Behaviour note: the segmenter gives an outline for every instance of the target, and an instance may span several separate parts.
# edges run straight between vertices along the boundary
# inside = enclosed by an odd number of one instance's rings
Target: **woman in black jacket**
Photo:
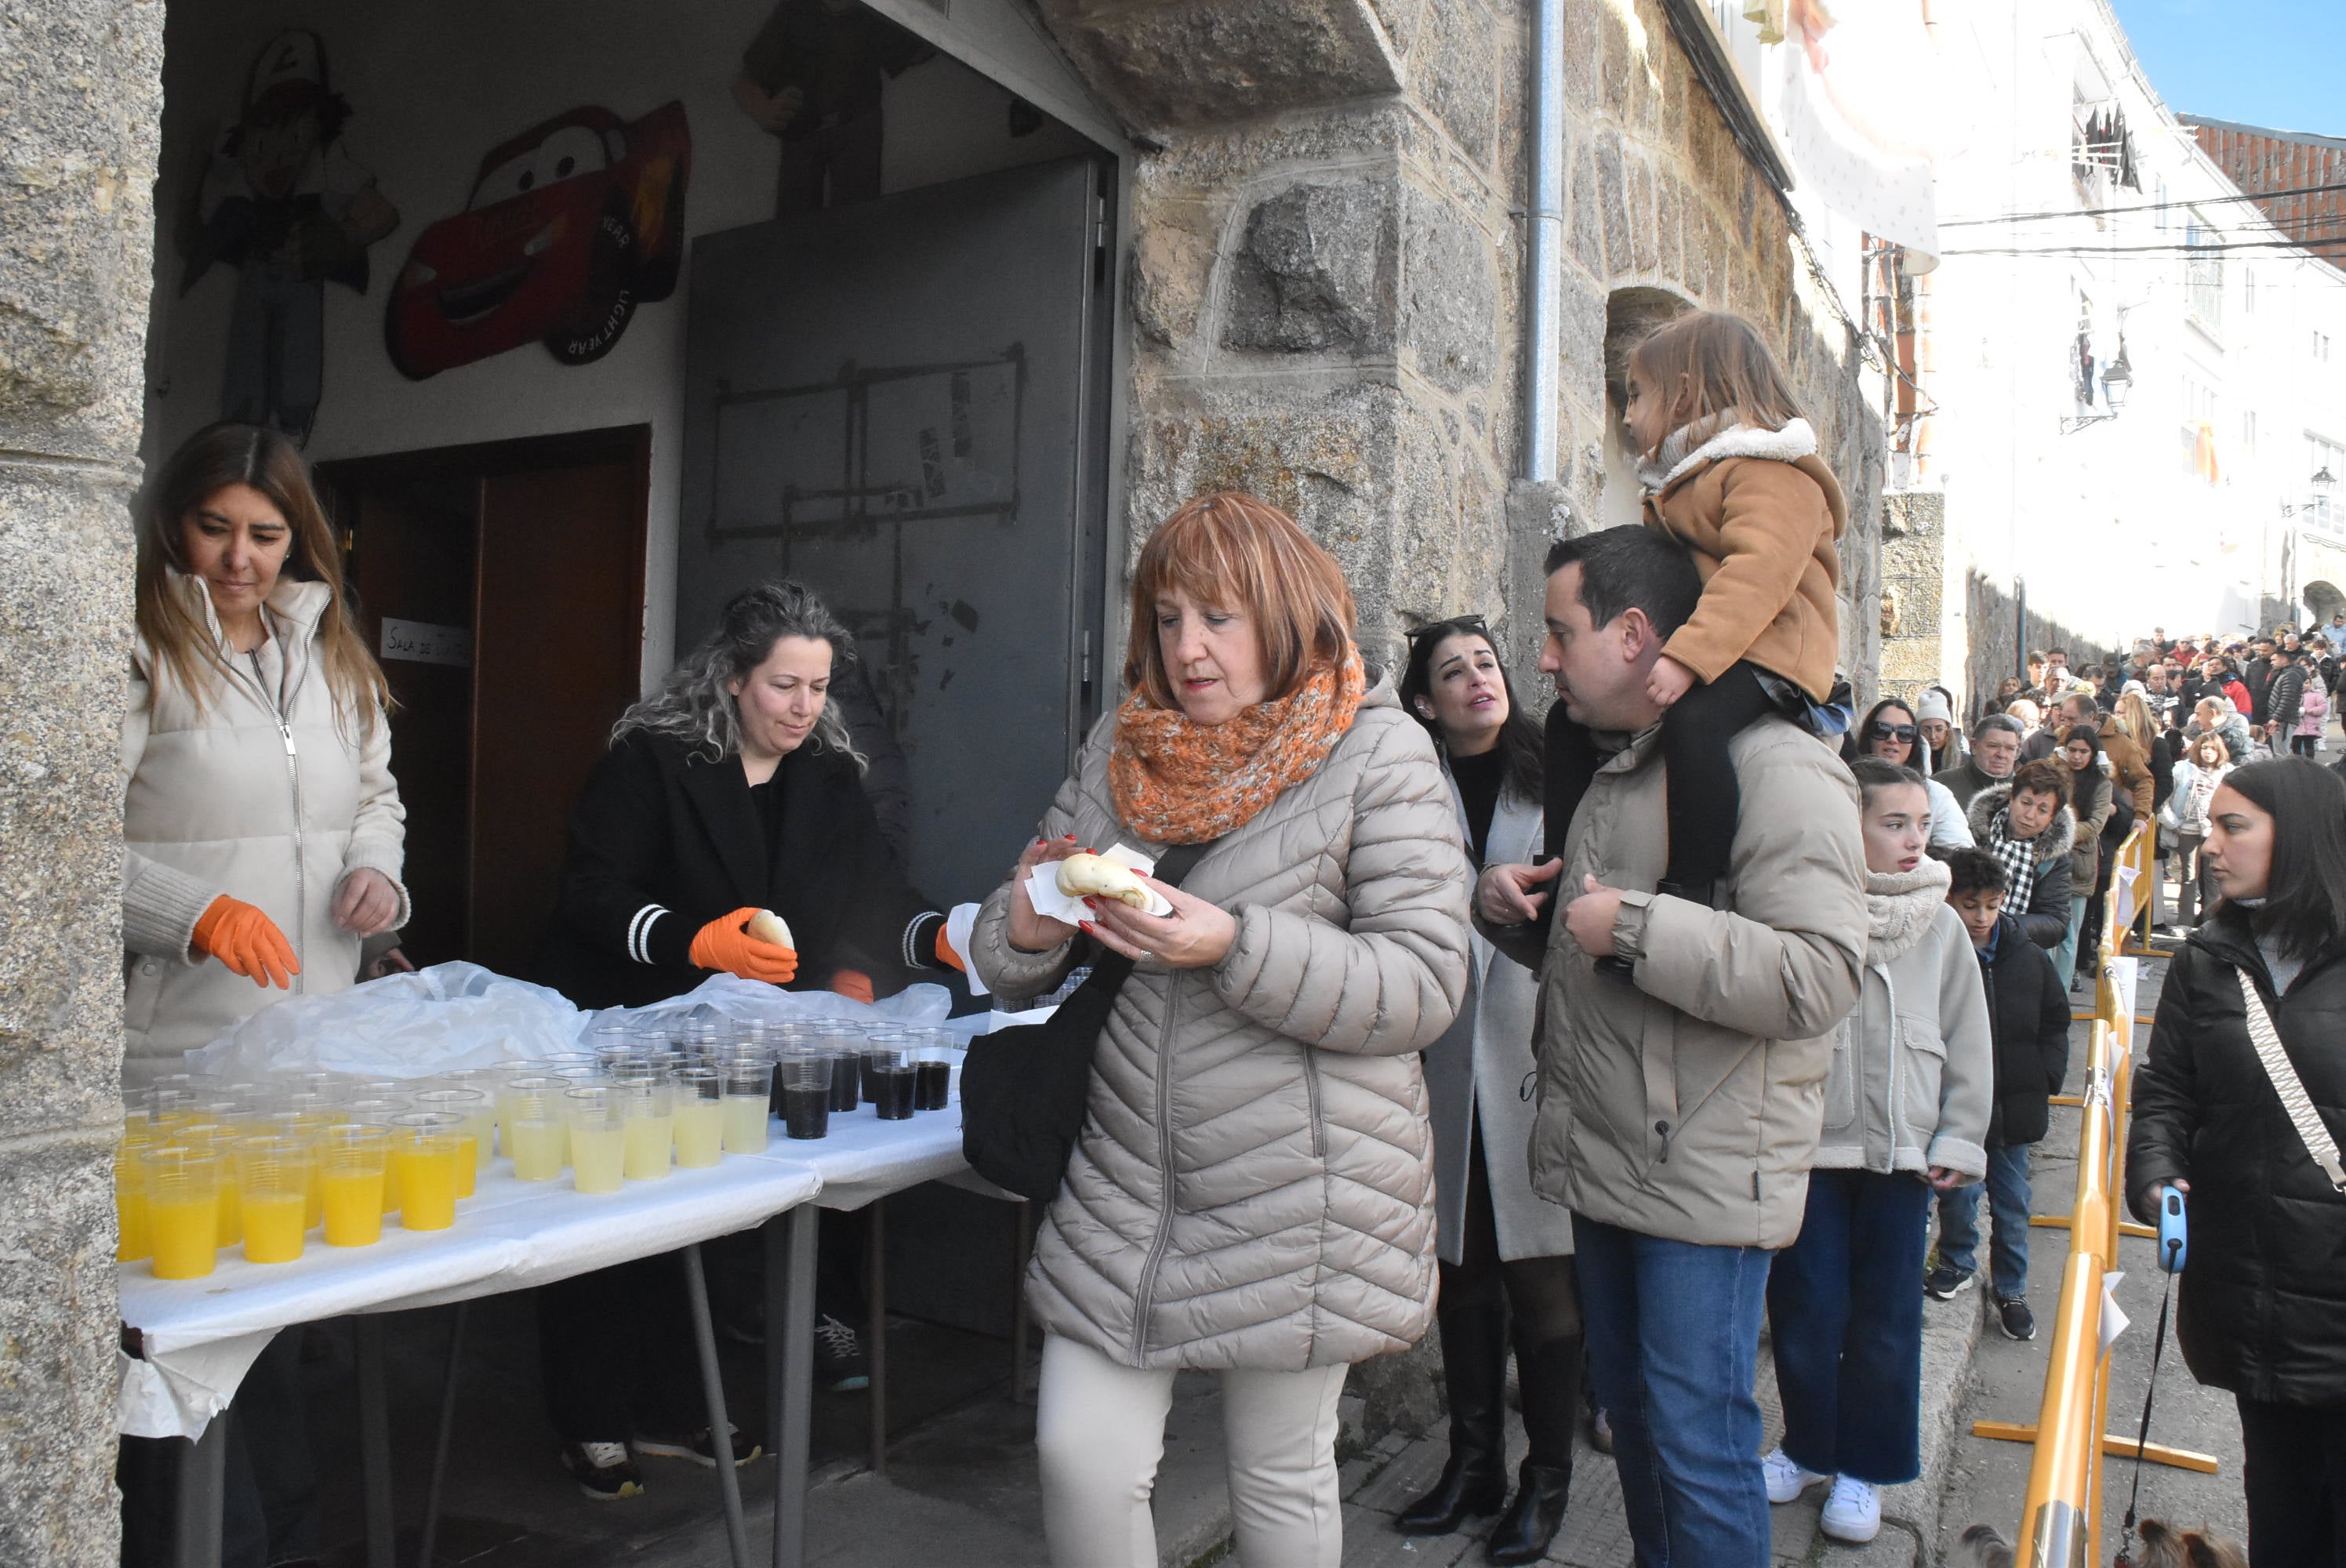
[[[853,657],[850,634],[807,588],[784,581],[743,591],[726,606],[719,627],[670,674],[660,691],[623,715],[573,814],[556,920],[536,975],[583,1008],[643,1005],[691,992],[718,972],[797,989],[824,987],[870,1002],[870,971],[961,967],[943,938],[944,917],[903,881],[861,785],[862,762],[827,695],[834,666]],[[652,1452],[712,1464],[719,1447],[703,1424],[676,1255],[663,1255],[546,1287],[537,1293],[545,1383],[565,1465],[589,1497],[610,1500],[641,1490],[634,1453]],[[852,1330],[831,1313],[818,1329],[831,1387],[854,1386]],[[795,946],[756,941],[743,927],[762,908],[783,918]],[[736,1435],[737,1463],[759,1451]]]
[[[2128,1207],[2148,1224],[2164,1183],[2187,1191],[2191,1240],[2180,1288],[2178,1340],[2196,1378],[2235,1393],[2243,1426],[2251,1561],[2258,1565],[2336,1563],[2346,1549],[2346,1200],[2310,1153],[2251,1043],[2242,982],[2252,986],[2331,1142],[2346,1137],[2346,779],[2300,758],[2253,762],[2232,772],[2212,798],[2204,858],[2224,901],[2174,957],[2161,993],[2147,1062],[2135,1086],[2127,1170]]]

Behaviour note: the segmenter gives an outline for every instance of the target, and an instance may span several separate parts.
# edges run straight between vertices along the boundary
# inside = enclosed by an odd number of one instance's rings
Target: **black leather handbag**
[[[1095,1048],[1134,961],[1103,948],[1085,982],[1045,1021],[974,1036],[963,1064],[961,1084],[964,1156],[986,1180],[1035,1202],[1047,1202],[1056,1196],[1084,1120]],[[1177,886],[1210,847],[1210,842],[1169,848],[1151,874],[1157,881]]]

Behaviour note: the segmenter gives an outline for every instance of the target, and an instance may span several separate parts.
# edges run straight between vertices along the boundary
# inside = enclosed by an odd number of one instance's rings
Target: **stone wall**
[[[9,9],[0,20],[0,93],[10,106],[0,137],[0,1234],[7,1238],[0,1307],[0,1563],[102,1565],[117,1561],[117,1513],[111,1489],[117,1319],[110,1176],[121,1048],[119,727],[128,667],[131,542],[126,521],[140,429],[164,7],[153,0],[66,0]]]

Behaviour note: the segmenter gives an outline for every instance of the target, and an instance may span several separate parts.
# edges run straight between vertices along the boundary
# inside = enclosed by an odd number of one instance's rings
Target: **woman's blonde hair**
[[[1719,428],[1735,422],[1754,429],[1779,430],[1802,412],[1776,359],[1749,321],[1726,311],[1690,311],[1660,323],[1630,351],[1628,367],[1651,385],[1670,407],[1669,426],[1673,430],[1708,420]]]
[[[2116,710],[2118,729],[2147,755],[2156,737],[2156,728],[2147,702],[2141,694],[2128,691],[2119,697]]]
[[[1201,605],[1244,612],[1255,626],[1266,673],[1266,699],[1291,696],[1316,665],[1339,665],[1352,649],[1356,608],[1338,562],[1280,510],[1244,492],[1226,491],[1196,497],[1169,515],[1144,545],[1134,574],[1124,684],[1152,706],[1171,709],[1179,706],[1164,665],[1156,623],[1158,600],[1178,588]]]
[[[192,576],[183,545],[183,520],[213,494],[230,484],[245,484],[261,494],[288,524],[291,541],[280,575],[324,584],[329,598],[319,622],[318,643],[339,726],[351,726],[363,738],[393,706],[386,681],[360,629],[343,580],[340,550],[298,448],[280,432],[252,425],[219,423],[198,432],[178,447],[148,492],[140,511],[135,585],[137,627],[157,657],[190,694],[201,710],[230,667],[191,599],[171,589],[170,571]]]

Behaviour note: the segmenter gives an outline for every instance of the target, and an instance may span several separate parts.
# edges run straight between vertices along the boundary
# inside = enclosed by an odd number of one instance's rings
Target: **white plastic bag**
[[[379,1077],[420,1077],[460,1067],[477,1067],[575,1049],[583,1017],[559,993],[461,961],[375,980],[331,995],[291,997],[263,1009],[188,1056],[189,1070],[233,1079],[276,1072],[327,1070]]]

